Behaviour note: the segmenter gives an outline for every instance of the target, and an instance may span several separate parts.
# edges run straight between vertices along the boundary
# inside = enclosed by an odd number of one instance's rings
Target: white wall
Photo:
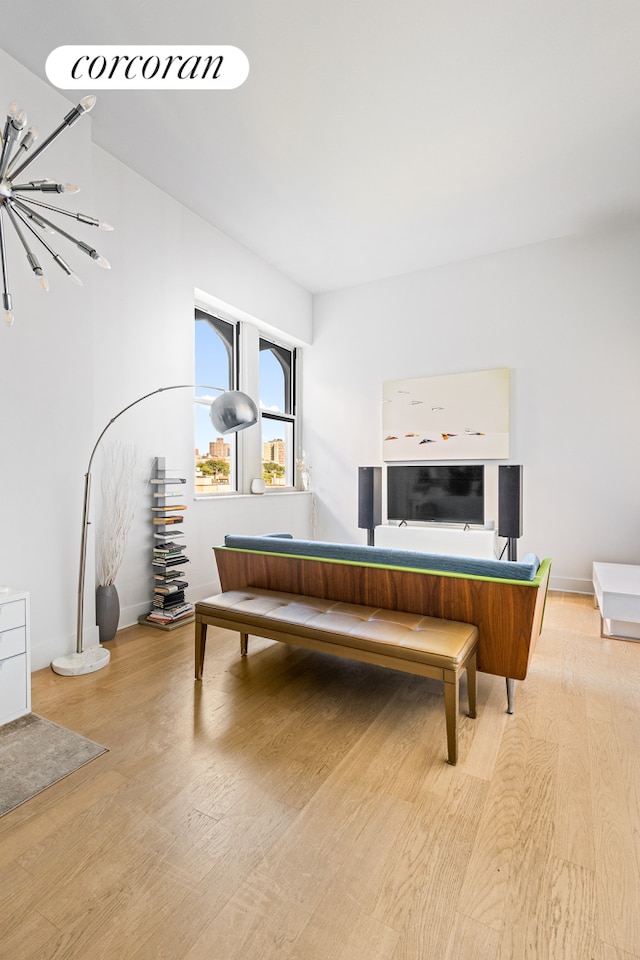
[[[47,237],[88,284],[82,289],[71,283],[34,238],[33,247],[50,281],[50,293],[44,293],[32,274],[17,236],[4,217],[15,322],[13,328],[0,327],[0,500],[3,510],[0,532],[0,581],[32,592],[32,628],[35,646],[53,654],[65,651],[75,626],[77,565],[83,476],[82,463],[92,429],[92,367],[93,333],[90,279],[97,267],[60,237]],[[71,103],[0,51],[0,88],[5,99],[0,108],[4,110],[14,98],[27,112],[29,125],[37,125],[42,137],[56,127],[71,107]],[[91,206],[91,116],[82,119],[29,168],[29,174],[74,182],[82,187],[75,209],[82,211]],[[43,665],[34,650],[33,666]],[[74,197],[60,204],[74,206]]]
[[[84,118],[33,166],[33,174],[75,181],[83,187],[74,209],[102,218],[117,227],[111,234],[77,230],[83,239],[91,239],[112,265],[110,272],[101,270],[56,237],[54,243],[84,278],[85,287],[78,289],[50,266],[51,291],[47,297],[32,278],[14,236],[8,237],[16,320],[14,328],[0,331],[0,483],[4,514],[0,544],[0,581],[30,590],[32,610],[32,665],[35,670],[74,648],[77,576],[83,481],[91,449],[101,429],[125,405],[162,385],[193,382],[193,307],[196,287],[234,306],[243,314],[305,344],[311,337],[311,295],[92,144],[90,118]],[[134,622],[149,606],[151,595],[149,497],[148,477],[153,456],[165,456],[169,465],[191,477],[193,461],[192,402],[187,389],[153,397],[128,412],[111,427],[104,442],[134,443],[138,452],[138,507],[125,560],[116,581],[122,605],[121,627]],[[213,591],[217,584],[211,547],[227,532],[263,532],[284,528],[304,537],[310,533],[310,496],[302,495],[225,498],[219,501],[194,501],[191,483],[184,531],[189,545],[191,600]],[[0,85],[9,99],[17,96],[43,134],[54,128],[71,104],[0,51]],[[93,533],[99,515],[101,452],[94,461],[91,534],[87,575],[85,637],[89,643],[98,639],[92,623],[94,578]],[[60,204],[74,206],[72,197]]]
[[[386,380],[507,367],[512,371],[512,437],[510,462],[524,464],[524,536],[519,543],[519,555],[530,550],[553,559],[553,583],[557,588],[589,591],[592,560],[640,563],[640,446],[638,442],[640,329],[637,306],[640,301],[640,227],[588,236],[562,239],[316,297],[314,304],[314,345],[307,358],[304,401],[306,417],[305,439],[318,499],[318,537],[364,543],[366,533],[357,529],[357,466],[382,464],[381,383]],[[487,517],[497,517],[495,499],[489,499]],[[495,492],[497,468],[495,461],[488,472]]]

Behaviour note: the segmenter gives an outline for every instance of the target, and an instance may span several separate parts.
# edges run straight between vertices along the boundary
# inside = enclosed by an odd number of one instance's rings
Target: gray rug
[[[0,817],[102,754],[108,749],[35,714],[29,714],[0,727]]]

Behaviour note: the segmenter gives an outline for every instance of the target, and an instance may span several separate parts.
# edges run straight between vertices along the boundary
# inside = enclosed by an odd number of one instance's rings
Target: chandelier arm
[[[10,115],[7,117],[0,140],[1,149],[0,158],[0,168],[4,161],[5,155],[9,147],[10,142],[9,139],[9,133],[11,121]]]
[[[39,215],[39,218],[45,225],[49,227],[57,233],[74,243],[79,245],[79,241],[74,237],[56,224],[47,219],[46,217]],[[22,198],[19,198],[14,195],[12,198],[13,202],[19,207],[24,208],[24,202]]]
[[[34,253],[29,246],[18,222],[17,215],[9,204],[6,208],[8,215],[17,234],[23,245],[30,266],[36,276],[43,276],[42,268]]]
[[[15,153],[10,161],[5,175],[7,179],[11,179],[12,174],[11,172],[13,167],[22,154],[30,149],[37,135],[37,129],[34,127],[30,128],[22,139]]]
[[[5,128],[4,140],[1,154],[0,155],[0,181],[5,178],[6,171],[12,158],[11,153],[13,145],[17,143],[26,123],[26,116],[22,110],[7,118],[7,124]]]
[[[88,98],[83,98],[87,101],[92,101],[90,106],[85,106],[82,102],[75,107],[64,117],[62,122],[12,173],[14,178],[20,174],[58,138],[64,131],[70,127],[85,113],[92,109],[96,98],[92,96]]]
[[[43,216],[38,217],[44,224],[52,229],[57,233],[74,244],[83,252],[95,260],[99,260],[100,256],[96,250],[77,238]],[[23,200],[13,197],[13,202],[19,207],[23,206]]]
[[[43,201],[30,196],[21,196],[20,201],[25,204],[33,204],[59,214],[69,217],[89,226],[94,226],[98,227],[100,224],[100,220],[81,213],[76,213],[47,203]]]
[[[33,211],[30,210],[27,205],[21,202],[18,198],[12,196],[6,200],[7,204],[12,206],[16,214],[21,216],[20,217],[26,225],[25,216],[36,223],[41,229],[46,229],[41,217]],[[49,232],[55,233],[55,229],[49,228]]]
[[[32,154],[25,159],[21,165],[12,172],[12,177],[16,177],[40,155],[56,140],[58,136],[68,128],[68,124],[63,121],[38,147]]]
[[[7,201],[7,206],[11,208],[15,214],[20,220],[33,234],[54,258],[57,256],[55,251],[48,243],[35,229],[27,219],[20,209],[22,205],[18,203],[13,199]]]
[[[12,299],[9,290],[8,267],[7,263],[5,237],[3,212],[3,208],[0,208],[0,253],[3,281],[3,304],[6,316],[7,322],[12,323]]]
[[[54,260],[67,275],[77,283],[81,285],[80,279],[62,256],[57,253],[44,239],[23,216],[20,209],[21,204],[13,199],[9,202],[15,213],[19,217],[21,221],[33,234],[47,250]]]
[[[69,190],[67,185],[57,181],[46,179],[27,182],[19,184],[12,184],[12,193],[32,192],[53,193],[78,192],[78,188],[74,188],[73,190]]]

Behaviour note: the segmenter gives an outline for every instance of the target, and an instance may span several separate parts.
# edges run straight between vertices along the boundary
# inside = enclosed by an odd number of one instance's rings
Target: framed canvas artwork
[[[435,460],[468,460],[505,459],[509,457],[510,407],[510,372],[507,367],[493,370],[384,382],[383,387],[382,424],[383,428],[383,461]]]

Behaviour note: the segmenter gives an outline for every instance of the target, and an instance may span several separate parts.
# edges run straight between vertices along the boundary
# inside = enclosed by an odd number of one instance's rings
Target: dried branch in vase
[[[133,519],[138,495],[138,486],[135,482],[137,463],[137,452],[133,446],[124,447],[120,444],[114,444],[104,449],[101,487],[102,493],[102,508],[99,528],[97,562],[97,579],[99,584],[105,586],[114,583],[125,553],[129,533]]]

